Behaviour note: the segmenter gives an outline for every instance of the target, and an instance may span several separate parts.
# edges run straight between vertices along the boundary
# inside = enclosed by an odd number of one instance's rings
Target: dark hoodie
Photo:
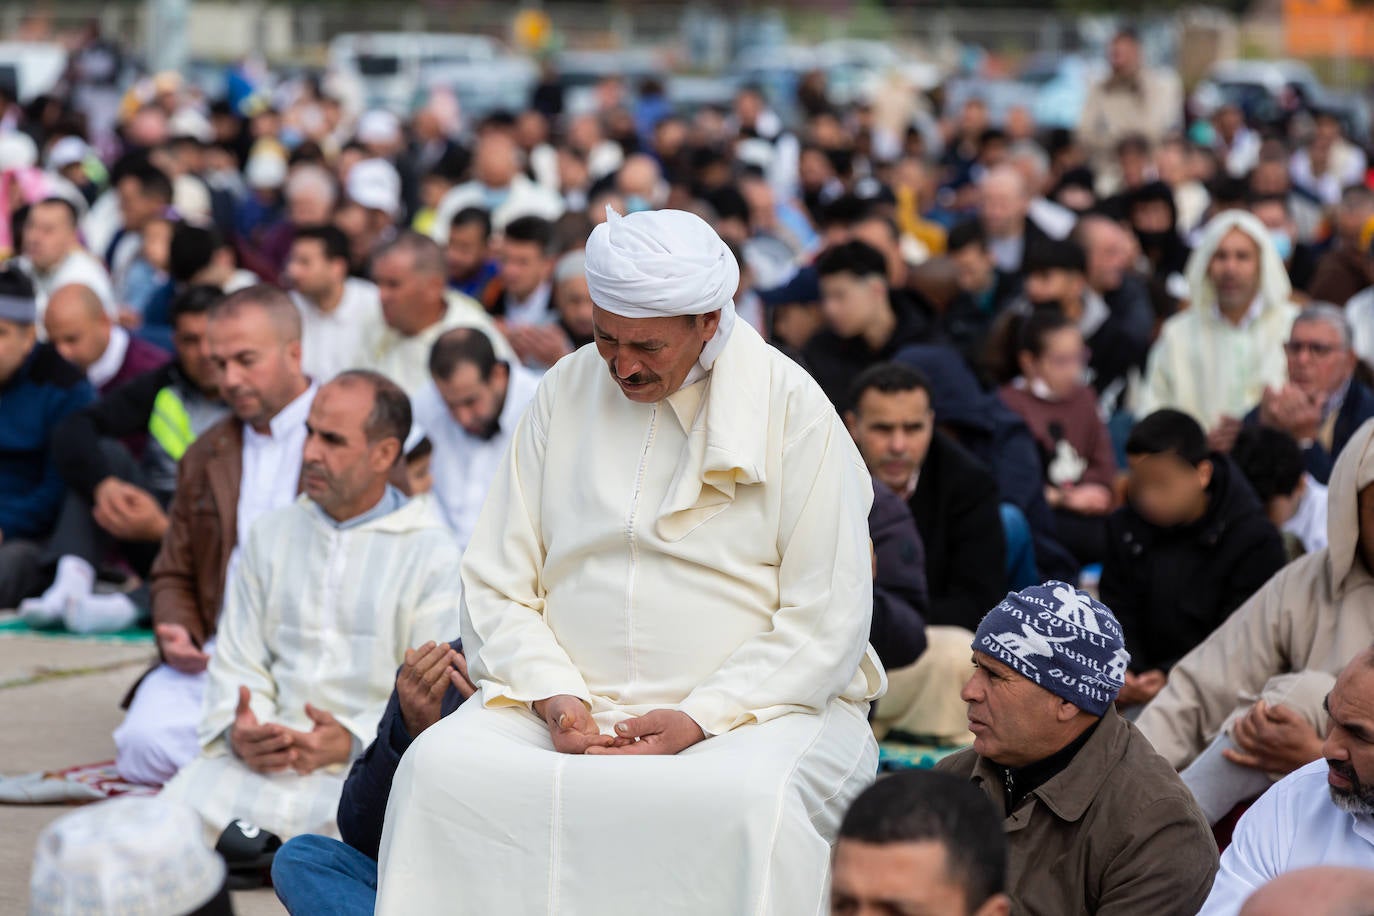
[[[897,361],[919,369],[930,380],[932,405],[938,427],[951,433],[962,446],[995,472],[1000,501],[1016,506],[1026,518],[1033,532],[1036,562],[1041,578],[1077,581],[1078,564],[1056,538],[1054,519],[1044,497],[1044,474],[1038,445],[1022,418],[1002,403],[995,393],[984,392],[956,349],[943,346],[912,346],[897,354]]]
[[[1212,454],[1214,470],[1205,514],[1197,523],[1163,529],[1147,521],[1128,503],[1109,518],[1107,554],[1100,585],[1101,601],[1113,610],[1122,626],[1134,671],[1167,670],[1200,643],[1286,563],[1283,542],[1251,488],[1226,455]]]

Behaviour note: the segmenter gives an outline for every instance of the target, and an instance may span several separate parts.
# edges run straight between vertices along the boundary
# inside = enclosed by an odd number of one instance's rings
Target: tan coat
[[[1131,134],[1143,135],[1151,144],[1156,144],[1179,125],[1182,111],[1179,84],[1175,75],[1164,71],[1143,69],[1135,80],[1122,80],[1109,75],[1090,87],[1078,124],[1078,139],[1090,157],[1093,167],[1106,181],[1104,188],[1114,190],[1117,173],[1116,145]]]
[[[1169,682],[1136,721],[1140,730],[1172,765],[1181,770],[1214,739],[1237,707],[1251,705],[1275,679],[1296,672],[1319,671],[1333,676],[1374,640],[1374,577],[1357,557],[1359,539],[1358,492],[1374,482],[1374,420],[1357,429],[1338,459],[1329,484],[1328,549],[1305,556],[1284,568],[1222,625],[1171,670]]]
[[[1097,729],[1065,769],[1030,794],[1003,823],[1009,846],[1008,889],[1016,916],[1071,916],[1076,913],[1103,916],[1192,916],[1205,901],[1218,867],[1217,847],[1207,822],[1180,778],[1129,723],[1110,708]],[[990,796],[998,810],[1006,810],[1002,782],[994,766],[969,748],[938,763],[937,768],[971,780]]]

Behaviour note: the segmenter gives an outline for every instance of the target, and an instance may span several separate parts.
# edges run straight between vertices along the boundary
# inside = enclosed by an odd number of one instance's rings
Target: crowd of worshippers
[[[977,99],[933,133],[912,128],[889,143],[872,107],[808,106],[803,122],[785,126],[756,89],[741,89],[732,110],[633,117],[608,81],[596,113],[564,117],[543,92],[529,109],[461,128],[439,96],[407,122],[311,92],[280,108],[200,107],[176,79],[157,80],[121,108],[110,156],[65,105],[3,111],[0,294],[0,602],[33,627],[97,633],[152,627],[160,661],[131,686],[114,740],[120,776],[193,808],[239,883],[272,878],[291,912],[413,912],[417,901],[446,899],[448,874],[420,874],[426,843],[438,862],[496,842],[500,819],[455,826],[423,820],[443,764],[437,737],[417,762],[411,742],[461,708],[466,729],[514,705],[547,722],[558,751],[713,745],[801,710],[871,707],[858,740],[837,712],[818,743],[850,748],[849,770],[872,780],[871,738],[951,749],[940,776],[905,774],[823,797],[850,810],[816,835],[833,843],[834,913],[1269,913],[1346,894],[1368,901],[1369,874],[1298,871],[1314,865],[1374,869],[1374,333],[1374,204],[1362,151],[1319,112],[1307,137],[1259,136],[1224,106],[1206,132],[1179,133],[1133,35],[1122,33],[1082,131],[1049,135],[1027,122],[992,130]],[[691,694],[685,744],[672,729],[618,736],[587,689],[549,659],[589,638],[545,622],[543,589],[598,589],[613,574],[662,593],[701,590],[681,564],[735,578],[718,594],[807,614],[792,666],[830,638],[850,666],[819,700],[750,682]],[[562,786],[593,817],[587,782],[502,758],[465,769],[474,796],[500,796],[503,776]],[[734,900],[813,901],[827,874],[772,876],[753,845]],[[869,663],[808,593],[854,598],[847,566],[860,569]],[[702,825],[775,790],[660,800],[653,811]],[[724,506],[770,515],[774,529],[703,547]],[[598,357],[641,361],[610,402],[554,397],[608,379]],[[596,479],[623,473],[648,491],[603,525]],[[648,433],[608,434],[625,402],[665,404]],[[750,662],[720,654],[721,671],[774,664],[796,676],[773,645]],[[675,631],[693,676],[717,648]],[[35,870],[35,894],[61,897],[61,863]],[[662,314],[692,320],[660,340],[638,330]],[[548,672],[529,691],[502,680],[518,663]],[[681,443],[682,469],[649,460],[654,441]],[[496,619],[496,594],[525,596],[519,621]],[[480,672],[458,637],[469,624],[484,632]],[[502,864],[483,861],[493,902],[509,891]],[[710,274],[713,310],[681,303]],[[661,365],[689,344],[692,369],[674,378]],[[850,454],[868,470],[856,489],[846,470]],[[753,487],[781,498],[740,509]],[[609,871],[586,880],[615,895]],[[807,474],[839,489],[799,489]]]

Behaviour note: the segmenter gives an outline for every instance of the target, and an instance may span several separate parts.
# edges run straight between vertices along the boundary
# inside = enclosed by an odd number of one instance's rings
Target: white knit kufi
[[[66,916],[89,913],[183,914],[196,911],[216,896],[225,881],[225,862],[205,844],[200,819],[191,808],[157,798],[125,797],[79,809],[54,821],[41,834],[36,847],[31,884],[30,916]]]

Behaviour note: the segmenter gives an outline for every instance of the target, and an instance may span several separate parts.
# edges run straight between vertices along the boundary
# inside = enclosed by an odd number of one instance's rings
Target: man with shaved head
[[[301,320],[296,305],[279,289],[259,284],[240,291],[212,307],[207,329],[210,356],[218,374],[221,394],[232,413],[196,439],[183,456],[163,547],[151,572],[152,617],[162,663],[140,682],[123,725],[115,733],[117,768],[127,781],[157,785],[169,779],[200,750],[195,731],[222,603],[242,544],[258,517],[296,500],[306,419],[317,388],[301,371]]]
[[[1047,239],[1045,232],[1028,218],[1033,195],[1023,174],[1013,166],[999,166],[988,171],[979,184],[980,202],[979,214],[996,266],[1006,273],[1019,274],[1027,246],[1039,240]]]
[[[169,354],[152,344],[131,336],[127,330],[113,322],[97,294],[84,284],[70,284],[53,291],[43,318],[48,338],[60,355],[85,373],[100,395],[104,395],[137,376],[166,364],[170,359]]]
[[[1252,894],[1240,911],[1240,916],[1290,916],[1294,913],[1302,913],[1306,916],[1368,916],[1374,897],[1374,868],[1320,866],[1297,870],[1276,878]]]

